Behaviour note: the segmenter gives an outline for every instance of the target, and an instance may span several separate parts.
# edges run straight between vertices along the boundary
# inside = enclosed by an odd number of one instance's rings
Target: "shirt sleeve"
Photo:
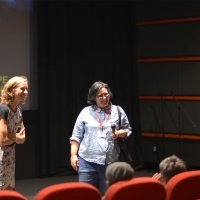
[[[126,137],[127,137],[132,133],[132,129],[129,122],[128,118],[125,112],[122,108],[122,107],[119,106],[119,111],[121,115],[121,122],[122,130],[123,128],[126,132],[127,133]]]
[[[80,113],[76,120],[73,130],[72,135],[70,138],[70,142],[72,140],[78,141],[77,142],[81,143],[82,140],[84,135],[85,129],[85,124],[83,120],[84,108]]]
[[[8,114],[8,106],[5,104],[0,104],[0,116],[6,120],[7,122]]]

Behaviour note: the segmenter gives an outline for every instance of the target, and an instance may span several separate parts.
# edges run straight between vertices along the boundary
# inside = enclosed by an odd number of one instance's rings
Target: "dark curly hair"
[[[94,82],[90,88],[88,94],[87,99],[87,103],[91,105],[95,105],[96,103],[96,101],[95,100],[98,93],[100,89],[105,88],[107,89],[111,99],[113,95],[110,88],[107,83],[102,82],[100,81],[96,81],[98,82]]]

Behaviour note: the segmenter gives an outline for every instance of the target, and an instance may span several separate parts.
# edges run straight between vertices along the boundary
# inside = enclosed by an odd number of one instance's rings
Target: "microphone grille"
[[[113,123],[111,123],[111,127],[114,128],[115,128],[115,124]]]

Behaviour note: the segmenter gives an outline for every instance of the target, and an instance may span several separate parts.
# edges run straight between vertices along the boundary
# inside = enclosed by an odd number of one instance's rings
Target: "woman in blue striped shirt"
[[[131,133],[131,129],[129,121],[126,114],[123,109],[119,105],[119,110],[121,114],[121,124],[124,129],[119,129],[119,117],[118,113],[117,106],[112,104],[110,100],[113,96],[108,84],[104,83],[100,81],[96,81],[90,88],[88,94],[87,103],[91,105],[83,108],[76,120],[73,131],[71,138],[70,136],[71,150],[71,165],[78,173],[79,178],[79,182],[85,182],[91,184],[97,188],[101,192],[102,196],[105,194],[106,188],[105,172],[107,165],[116,161],[117,161],[119,156],[118,151],[115,145],[114,140],[119,137],[123,138],[128,137]],[[116,125],[114,132],[111,129],[111,123]]]

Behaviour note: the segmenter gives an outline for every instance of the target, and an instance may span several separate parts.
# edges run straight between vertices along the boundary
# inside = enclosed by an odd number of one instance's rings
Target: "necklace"
[[[97,112],[97,110],[95,110],[96,116],[97,116],[97,120],[99,124],[99,127],[102,133],[104,129],[104,126],[106,123],[111,113],[112,106],[111,108],[110,106],[110,109],[107,114],[103,122],[103,124],[101,121],[99,116]]]

